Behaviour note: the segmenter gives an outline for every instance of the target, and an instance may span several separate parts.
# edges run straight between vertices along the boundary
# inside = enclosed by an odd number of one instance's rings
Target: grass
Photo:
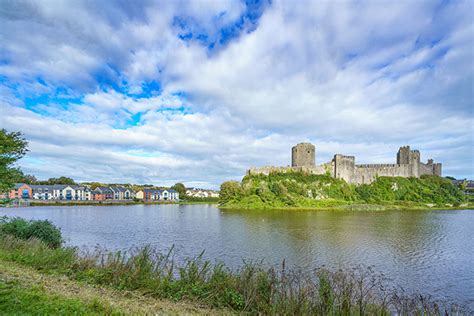
[[[334,178],[328,175],[316,175],[299,172],[289,172],[285,173],[271,173],[267,175],[246,175],[240,183],[233,181],[226,182],[221,185],[220,206],[224,208],[259,209],[360,209],[375,208],[380,210],[391,209],[397,209],[460,208],[469,202],[460,188],[452,184],[450,180],[435,176],[423,176],[419,178],[385,177],[379,177],[372,184],[356,185],[347,183],[343,180]]]
[[[79,253],[78,249],[67,247],[53,248],[36,239],[23,240],[6,234],[0,236],[0,272],[4,262],[11,262],[22,267],[29,267],[40,273],[57,278],[64,276],[78,284],[91,285],[113,289],[118,292],[141,293],[140,295],[156,299],[178,302],[188,302],[209,307],[222,313],[231,311],[255,314],[370,315],[388,315],[395,310],[402,314],[429,314],[437,315],[461,311],[458,307],[449,304],[441,305],[419,294],[403,295],[398,291],[386,287],[382,276],[378,275],[369,269],[360,269],[333,272],[320,268],[311,273],[306,273],[285,268],[285,263],[279,268],[270,268],[257,264],[249,263],[236,270],[232,270],[219,263],[212,263],[199,256],[182,263],[174,262],[172,253],[161,254],[148,247],[129,252],[105,252]],[[4,291],[28,295],[39,301],[49,300],[49,296],[37,289],[31,288],[22,289],[15,285],[9,284]],[[107,308],[107,305],[92,306],[87,303],[83,308]],[[60,307],[65,301],[60,298],[52,298]],[[12,308],[13,301],[9,299],[3,308]]]
[[[175,302],[157,299],[138,291],[119,291],[112,288],[77,281],[56,273],[48,274],[15,262],[0,259],[0,315],[49,315],[53,314],[72,315],[140,315],[163,314],[168,315],[197,314],[204,314],[209,315],[216,312],[193,304]]]
[[[30,286],[26,287],[17,281],[7,281],[0,279],[0,314],[5,315],[17,315],[21,314],[34,315],[49,315],[54,314],[73,315],[93,315],[116,314],[120,314],[118,311],[114,313],[106,308],[98,301],[89,303],[76,299],[66,298],[59,295],[51,295],[45,292],[43,288],[39,286]]]

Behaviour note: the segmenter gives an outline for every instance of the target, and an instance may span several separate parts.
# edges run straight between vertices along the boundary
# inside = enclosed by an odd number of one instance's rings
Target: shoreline
[[[183,201],[169,202],[165,201],[155,202],[145,202],[141,201],[137,202],[133,201],[119,201],[115,202],[109,201],[110,202],[100,201],[58,201],[50,202],[30,201],[29,205],[18,206],[14,206],[0,205],[0,207],[10,208],[21,207],[32,207],[41,206],[39,207],[48,206],[116,206],[139,205],[178,205],[209,204],[218,204],[214,201]]]
[[[431,207],[427,206],[413,206],[391,205],[369,204],[359,204],[321,207],[256,207],[234,206],[218,206],[219,209],[228,210],[250,210],[261,211],[266,210],[289,211],[353,211],[357,212],[368,211],[392,211],[396,210],[405,211],[420,211],[443,210],[474,210],[474,203],[470,203],[457,206],[435,206]]]
[[[249,211],[253,210],[258,211],[266,210],[289,211],[354,211],[358,212],[365,211],[392,211],[396,210],[409,211],[417,210],[419,211],[442,210],[474,210],[474,203],[465,203],[458,206],[452,206],[448,205],[444,206],[438,205],[431,206],[425,205],[402,205],[392,204],[388,205],[380,204],[350,204],[330,206],[312,207],[275,207],[271,206],[265,207],[249,207],[237,205],[219,205],[219,203],[214,201],[185,201],[169,202],[165,201],[153,202],[149,202],[119,201],[115,202],[93,201],[65,201],[43,202],[33,201],[29,205],[21,206],[8,206],[4,205],[0,207],[5,208],[28,207],[67,206],[120,206],[143,205],[214,205],[218,208],[224,210],[242,210]]]

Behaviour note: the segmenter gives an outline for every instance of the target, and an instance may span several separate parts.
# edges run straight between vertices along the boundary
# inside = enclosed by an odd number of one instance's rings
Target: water
[[[135,205],[131,206],[56,206],[52,207],[0,208],[0,215],[15,216],[31,219],[48,219],[60,227],[69,245],[92,248],[97,245],[113,250],[124,250],[149,244],[164,252],[174,245],[178,259],[195,256],[205,249],[204,258],[221,261],[234,268],[242,265],[242,260],[262,260],[269,265],[279,265],[285,258],[286,264],[305,269],[312,269],[323,265],[331,269],[370,266],[390,279],[391,284],[402,286],[407,290],[430,294],[435,298],[463,304],[474,310],[474,210],[357,212],[345,211],[249,211],[221,210],[211,205]]]

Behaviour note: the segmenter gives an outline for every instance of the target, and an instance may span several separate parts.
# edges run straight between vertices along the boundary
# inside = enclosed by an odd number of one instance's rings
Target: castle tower
[[[345,156],[340,154],[336,154],[333,159],[334,169],[334,176],[339,179],[343,179],[350,184],[352,180],[354,175],[355,167],[355,157],[353,156]]]
[[[410,162],[410,152],[411,154],[410,146],[404,146],[400,147],[398,152],[397,155],[397,164],[409,164]]]
[[[417,150],[412,150],[411,151],[410,146],[401,146],[397,154],[397,164],[404,165],[410,165],[410,176],[417,177],[419,177],[420,173],[420,152]]]
[[[309,143],[300,143],[293,147],[292,148],[292,167],[314,167],[315,165],[315,146]]]

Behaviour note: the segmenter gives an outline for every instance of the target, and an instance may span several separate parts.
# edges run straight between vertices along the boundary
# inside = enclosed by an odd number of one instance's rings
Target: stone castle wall
[[[315,165],[315,146],[309,143],[300,143],[293,147],[292,148],[292,167],[314,167]]]
[[[255,167],[251,168],[247,171],[247,175],[256,175],[260,174],[264,175],[268,175],[271,173],[280,173],[297,172],[301,172],[309,174],[321,174],[331,173],[331,168],[324,165],[308,167],[290,167],[292,166],[282,167],[273,166]]]
[[[435,163],[430,159],[427,164],[420,162],[420,153],[416,150],[411,150],[409,146],[405,146],[400,148],[397,154],[397,164],[355,164],[355,157],[336,154],[332,160],[326,164],[320,165],[315,165],[315,148],[312,144],[304,143],[296,145],[292,149],[292,167],[279,167],[269,166],[256,168],[252,168],[246,172],[249,175],[262,174],[267,175],[273,172],[285,173],[298,171],[310,174],[328,174],[336,178],[344,179],[346,182],[356,184],[369,184],[375,180],[378,176],[401,177],[418,177],[422,175],[436,175],[441,176],[442,170],[442,163]]]

